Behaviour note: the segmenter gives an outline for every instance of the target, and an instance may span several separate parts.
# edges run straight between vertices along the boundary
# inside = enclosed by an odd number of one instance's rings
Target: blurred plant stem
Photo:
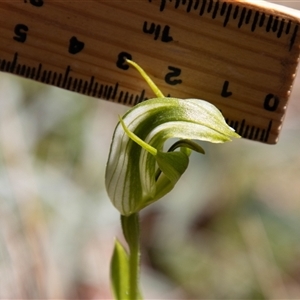
[[[128,244],[130,253],[129,254],[129,299],[141,299],[138,284],[139,280],[140,258],[140,235],[139,216],[137,212],[129,216],[125,216],[121,215],[121,222],[124,236]]]

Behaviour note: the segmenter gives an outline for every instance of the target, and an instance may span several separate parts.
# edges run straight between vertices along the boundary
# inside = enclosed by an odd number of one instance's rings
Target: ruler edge
[[[268,14],[275,14],[282,18],[286,18],[296,23],[300,23],[300,10],[271,2],[270,2],[263,0],[231,0],[227,1],[225,0],[221,0],[222,2],[226,2],[238,5],[239,3],[244,4],[250,8],[251,8],[262,11]],[[214,2],[218,0],[213,0]]]

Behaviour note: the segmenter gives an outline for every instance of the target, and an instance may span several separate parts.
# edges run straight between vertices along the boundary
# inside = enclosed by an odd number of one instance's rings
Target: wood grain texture
[[[83,1],[25,0],[25,1],[0,1],[0,70],[18,75],[83,94],[127,105],[132,105],[154,96],[137,72],[125,64],[124,57],[131,58],[143,67],[165,94],[180,98],[200,98],[211,102],[221,109],[228,123],[246,138],[272,144],[276,143],[283,121],[292,84],[294,79],[300,51],[300,15],[297,11],[255,0],[218,1],[214,0],[169,0],[111,1],[95,0]]]

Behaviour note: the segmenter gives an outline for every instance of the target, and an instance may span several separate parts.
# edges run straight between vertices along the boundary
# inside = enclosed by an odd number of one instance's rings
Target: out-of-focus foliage
[[[106,194],[104,184],[104,172],[112,134],[118,119],[128,108],[42,85],[0,73],[0,299],[110,299],[112,295],[109,286],[109,263],[116,235],[121,237],[118,211],[113,208]],[[192,155],[190,167],[170,195],[145,210],[142,216],[143,271],[142,280],[145,299],[296,299],[300,298],[300,133],[300,77],[297,76],[279,142],[275,147],[245,140],[223,145],[204,145],[207,155]],[[299,2],[280,2],[286,5],[300,8]]]
[[[129,270],[130,268],[128,255],[126,251],[123,246],[118,240],[116,240],[113,254],[111,262],[110,269],[111,283],[114,296],[115,299],[126,300],[130,300],[129,295],[128,289],[129,285]]]
[[[126,107],[116,106],[96,99],[88,98],[55,88],[44,86],[5,74],[0,74],[0,235],[0,298],[27,299],[35,298],[39,299],[90,298],[94,295],[103,298],[109,298],[111,294],[109,286],[109,263],[113,247],[113,241],[119,227],[119,217],[115,213],[107,197],[104,184],[104,175],[109,145],[118,114]]]

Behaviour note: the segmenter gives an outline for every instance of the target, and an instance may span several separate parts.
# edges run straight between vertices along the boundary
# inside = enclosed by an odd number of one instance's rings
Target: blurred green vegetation
[[[86,97],[5,74],[0,75],[0,299],[111,299],[109,283],[109,264],[115,236],[121,237],[118,212],[113,208],[106,194],[104,184],[104,173],[111,137],[119,115],[123,114],[128,108],[100,100]],[[190,167],[173,192],[162,200],[146,209],[142,215],[142,247],[143,255],[142,278],[143,290],[147,299],[300,299],[300,173],[300,79],[298,75],[293,90],[286,118],[279,142],[276,147],[243,140],[221,145],[202,144],[206,151],[206,156],[192,154]],[[300,8],[299,2],[286,2],[283,4]]]

